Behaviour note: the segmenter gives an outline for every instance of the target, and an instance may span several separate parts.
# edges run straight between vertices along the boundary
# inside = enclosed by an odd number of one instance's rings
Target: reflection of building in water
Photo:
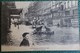
[[[31,16],[27,16],[30,18],[28,19],[32,21],[35,17],[38,21],[37,20],[38,24],[41,24],[43,21],[47,26],[51,26],[55,25],[60,24],[60,26],[69,26],[67,27],[74,26],[78,26],[78,1],[77,0],[75,1],[44,1],[46,2],[42,1],[36,2],[32,2],[28,9],[28,15],[29,15]]]

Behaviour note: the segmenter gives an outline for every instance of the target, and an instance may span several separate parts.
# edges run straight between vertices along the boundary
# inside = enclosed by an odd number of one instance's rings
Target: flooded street
[[[38,35],[36,35],[37,36],[37,39],[36,42],[41,45],[41,44],[44,44],[45,45],[45,44],[50,44],[51,43],[51,44],[73,44],[73,43],[79,43],[79,29],[78,28],[72,28],[71,26],[70,28],[62,27],[61,29],[60,27],[59,28],[55,26],[55,27],[50,28],[54,31],[54,34],[51,35],[50,39],[48,35],[42,35],[42,37],[38,37]],[[46,39],[45,37],[48,36],[48,38]],[[42,38],[41,41],[40,41],[40,38]],[[38,39],[39,41],[37,41]],[[49,39],[48,38],[49,38]],[[40,42],[39,41],[40,41]],[[45,43],[45,44],[44,44]]]
[[[13,42],[13,45],[12,46],[8,45],[10,46],[3,45],[2,47],[2,51],[32,51],[45,50],[45,51],[50,50],[79,50],[80,48],[79,47],[79,43],[78,45],[79,41],[79,37],[78,32],[79,34],[78,28],[64,28],[66,27],[60,28],[55,27],[52,29],[54,32],[53,36],[52,34],[51,37],[49,39],[45,37],[48,35],[40,35],[42,36],[36,35],[32,35],[33,30],[34,31],[31,26],[21,25],[20,24],[19,29],[12,24],[11,27],[12,33],[11,34],[11,38]],[[28,39],[30,44],[29,48],[27,45],[26,47],[24,46],[21,47],[19,46],[23,38],[22,39],[22,34],[25,32],[29,32],[29,34],[27,35],[29,39]],[[33,44],[34,42],[34,46]]]
[[[30,34],[26,36],[30,37],[29,41],[30,40],[32,39],[30,36],[30,35],[33,30],[29,28],[31,28],[31,26],[20,25],[18,30],[18,26],[15,27],[12,23],[11,27],[12,33],[11,34],[11,38],[14,43],[14,45],[19,46],[22,40],[23,39],[22,34],[26,32],[29,32]]]
[[[79,22],[78,5],[78,0],[74,1],[58,1],[60,0],[56,1],[55,0],[53,1],[45,1],[47,2],[41,1],[42,2],[34,1],[25,1],[21,2],[16,1],[10,2],[1,2],[1,50],[4,51],[33,51],[40,50],[38,51],[47,50],[80,50],[80,46],[79,29]]]
[[[50,29],[55,32],[54,33],[54,34],[51,35],[51,36],[43,34],[39,35],[35,34],[34,36],[33,34],[34,28],[33,30],[31,25],[29,26],[23,25],[19,25],[19,30],[17,25],[16,27],[15,27],[12,23],[11,27],[12,33],[11,34],[11,38],[14,44],[12,45],[19,46],[23,38],[22,39],[22,34],[26,32],[30,33],[27,35],[29,38],[30,45],[32,45],[34,43],[36,45],[43,45],[47,44],[45,45],[52,44],[66,44],[64,43],[69,44],[78,43],[79,41],[79,32],[78,28],[74,28],[70,27],[70,28],[65,27],[59,28],[61,27],[57,27],[55,26]],[[49,39],[49,37],[50,37],[50,38]]]

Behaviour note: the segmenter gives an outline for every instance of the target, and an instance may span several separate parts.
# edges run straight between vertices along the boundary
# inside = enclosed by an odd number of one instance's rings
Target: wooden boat
[[[46,32],[48,31],[44,32],[35,32],[32,34],[37,34],[40,35],[38,34],[42,35],[40,34],[52,35],[54,34],[54,31],[50,32]]]

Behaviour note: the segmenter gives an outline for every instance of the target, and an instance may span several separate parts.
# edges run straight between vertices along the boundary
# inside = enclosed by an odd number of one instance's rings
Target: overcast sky
[[[28,8],[28,7],[30,3],[29,1],[17,1],[19,2],[15,2],[16,8]]]

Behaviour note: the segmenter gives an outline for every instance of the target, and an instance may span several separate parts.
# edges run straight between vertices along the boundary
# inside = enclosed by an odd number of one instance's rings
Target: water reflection
[[[35,36],[35,43],[40,44],[44,44],[42,43],[46,44],[46,42],[49,43],[56,43],[60,44],[60,43],[64,44],[68,44],[77,43],[79,42],[79,34],[78,36],[79,31],[78,28],[66,27],[64,27],[60,28],[62,27],[55,28],[57,27],[52,27],[54,28],[50,28],[55,32],[53,33],[49,32],[51,33],[43,33],[41,34],[42,33],[38,34],[33,35]]]
[[[12,38],[11,31],[9,34],[8,32],[7,39],[7,45],[13,45],[14,44]]]

